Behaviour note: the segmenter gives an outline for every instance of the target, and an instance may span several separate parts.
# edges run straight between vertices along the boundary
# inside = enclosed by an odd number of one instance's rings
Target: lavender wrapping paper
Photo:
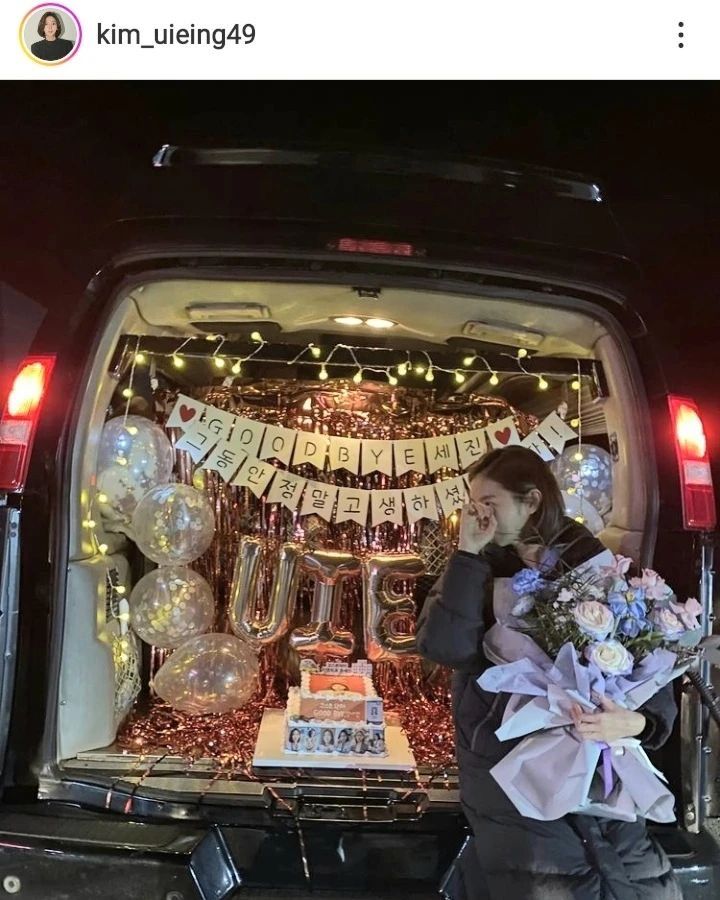
[[[627,821],[641,817],[664,823],[675,822],[673,795],[663,783],[663,774],[653,767],[637,739],[627,738],[610,744],[612,767],[616,777],[612,792],[605,798],[598,765],[603,746],[597,742],[580,740],[572,730],[571,704],[575,702],[592,711],[597,708],[591,698],[593,693],[603,694],[629,709],[636,709],[685,669],[676,666],[676,655],[666,650],[655,650],[627,677],[605,677],[594,665],[581,665],[573,645],[565,644],[554,663],[529,636],[499,623],[487,632],[484,645],[487,658],[497,664],[482,674],[477,682],[486,691],[511,693],[497,737],[502,740],[526,738],[491,770],[492,775],[522,815],[539,820],[555,820],[571,812]]]

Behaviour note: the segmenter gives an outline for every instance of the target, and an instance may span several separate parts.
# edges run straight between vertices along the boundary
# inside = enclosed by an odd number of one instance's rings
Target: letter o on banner
[[[363,562],[363,608],[366,655],[371,662],[388,661],[398,661],[405,658],[418,657],[415,634],[416,609],[412,594],[397,592],[398,582],[414,581],[424,572],[424,564],[419,556],[412,554],[384,554],[371,557]]]

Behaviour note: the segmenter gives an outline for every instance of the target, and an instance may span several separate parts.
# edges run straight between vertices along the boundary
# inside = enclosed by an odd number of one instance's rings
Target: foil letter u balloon
[[[347,551],[315,550],[302,554],[301,569],[314,577],[315,582],[311,621],[306,625],[294,629],[290,636],[290,645],[301,655],[312,655],[349,656],[355,647],[352,632],[341,629],[336,623],[342,601],[343,583],[346,579],[361,574],[361,561]]]
[[[413,554],[385,554],[373,556],[363,562],[363,607],[365,642],[365,649],[368,659],[374,662],[397,660],[418,655],[414,630],[416,609],[411,594],[397,591],[398,582],[414,581],[425,570],[421,558]]]
[[[281,546],[276,563],[275,573],[267,610],[261,618],[256,615],[256,605],[258,590],[258,580],[261,567],[263,547],[262,539],[245,536],[241,540],[233,576],[230,597],[230,624],[236,635],[256,647],[279,640],[288,630],[295,604],[300,572],[299,563],[302,552],[300,545],[287,542]]]

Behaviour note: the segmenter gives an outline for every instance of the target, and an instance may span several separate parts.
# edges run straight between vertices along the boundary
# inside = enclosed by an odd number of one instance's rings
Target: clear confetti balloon
[[[569,517],[581,522],[596,536],[606,526],[602,517],[593,505],[576,494],[571,495],[563,490],[562,495],[565,508],[565,514]]]
[[[567,447],[554,461],[551,466],[561,490],[567,492],[570,496],[580,495],[594,507],[601,516],[607,516],[612,506],[612,459],[609,453],[600,447],[584,443],[581,448],[574,446]]]
[[[143,641],[154,646],[165,648],[175,648],[187,639],[204,633],[212,627],[215,609],[213,592],[206,580],[196,572],[185,566],[159,567],[145,575],[134,587],[129,600],[131,626]]]
[[[160,427],[140,416],[115,417],[105,423],[100,439],[97,470],[98,506],[109,530],[128,531],[133,513],[144,494],[153,487],[170,481],[174,460],[172,446],[164,431]]]
[[[257,657],[249,645],[232,635],[212,633],[191,638],[174,651],[157,672],[153,681],[153,688],[160,697],[176,709],[193,714],[220,713],[241,707],[250,699],[257,686],[259,669]]]
[[[155,487],[146,494],[136,508],[132,521],[134,537],[138,547],[145,556],[162,566],[167,566],[192,562],[204,553],[212,542],[215,530],[215,521],[212,507],[206,495],[193,487],[183,484],[168,484]]]

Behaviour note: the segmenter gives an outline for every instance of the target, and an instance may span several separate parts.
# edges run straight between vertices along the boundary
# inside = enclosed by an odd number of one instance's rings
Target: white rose
[[[634,659],[632,655],[620,642],[614,640],[592,643],[584,652],[588,660],[596,665],[601,672],[608,675],[619,675],[628,674],[632,671],[634,664]]]
[[[574,619],[584,634],[602,641],[614,628],[614,617],[610,609],[600,602],[592,600],[578,603],[573,612]]]

